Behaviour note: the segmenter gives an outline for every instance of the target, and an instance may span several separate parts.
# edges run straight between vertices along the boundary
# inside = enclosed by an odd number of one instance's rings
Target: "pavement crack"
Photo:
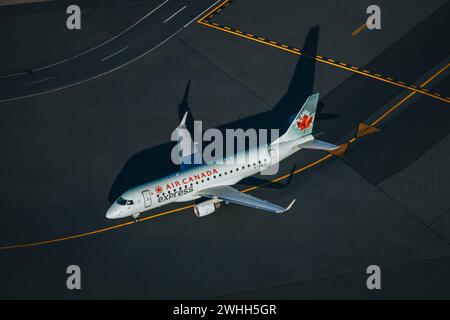
[[[429,225],[430,225],[430,227],[434,225],[434,224],[440,220],[445,216],[449,214],[450,214],[450,209],[448,209],[445,211],[433,220],[432,221]]]
[[[287,283],[275,285],[267,287],[254,289],[228,294],[205,298],[209,300],[220,299],[229,299],[233,297],[245,294],[260,292],[266,290],[276,289],[286,287],[297,285],[303,285],[312,283],[322,281],[344,277],[349,276],[361,274],[366,275],[363,269],[362,271],[347,272],[314,278],[312,279],[295,281]],[[440,256],[431,258],[418,260],[409,262],[389,265],[379,265],[383,270],[396,268],[403,267],[425,262],[437,261],[447,259],[450,257],[450,255]]]
[[[382,189],[376,184],[375,184],[370,181],[364,176],[362,175],[356,170],[343,158],[342,160],[347,166],[349,168],[356,174],[366,181],[369,184],[373,186],[382,194],[388,199],[391,201],[403,211],[428,230],[441,240],[449,247],[450,247],[450,242],[444,237],[439,233],[432,228],[431,225],[428,224],[419,218],[411,212],[394,198]]]

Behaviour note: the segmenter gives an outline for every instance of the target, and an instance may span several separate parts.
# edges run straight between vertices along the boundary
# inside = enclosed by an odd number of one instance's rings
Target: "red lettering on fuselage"
[[[218,170],[214,168],[215,169],[211,170],[204,171],[198,174],[184,178],[181,181],[182,184],[185,185],[189,183],[194,182],[213,175],[218,174]],[[180,186],[180,180],[176,180],[174,181],[166,184],[166,189],[169,190]]]

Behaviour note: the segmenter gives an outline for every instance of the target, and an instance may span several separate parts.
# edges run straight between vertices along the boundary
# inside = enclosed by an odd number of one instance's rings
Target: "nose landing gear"
[[[133,220],[135,223],[139,222],[140,213],[137,213],[132,215]]]

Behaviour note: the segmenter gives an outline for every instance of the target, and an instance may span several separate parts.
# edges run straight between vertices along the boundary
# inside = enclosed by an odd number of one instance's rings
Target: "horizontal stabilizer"
[[[305,149],[322,150],[328,151],[332,151],[337,149],[340,147],[339,146],[323,141],[316,139],[314,139],[299,145],[298,147]]]

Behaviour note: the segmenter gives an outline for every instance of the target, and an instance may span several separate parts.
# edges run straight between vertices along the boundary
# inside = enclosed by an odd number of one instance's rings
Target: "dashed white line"
[[[140,19],[132,25],[122,32],[120,33],[112,39],[116,38],[134,27],[149,16],[155,12],[161,7],[166,4],[169,0],[167,0],[165,1],[159,5],[154,9],[146,15]]]
[[[111,73],[124,67],[140,59],[147,54],[152,52],[157,49],[165,43],[171,39],[184,29],[184,27],[179,29],[174,33],[164,40],[149,50],[143,53],[131,60],[125,63],[105,72],[96,75],[86,79],[82,80],[60,87],[37,93],[30,94],[22,96],[4,99],[0,99],[0,103],[5,102],[14,101],[26,98],[33,97],[55,92],[62,90],[79,85],[88,81],[96,79]]]
[[[173,14],[169,17],[162,23],[164,23],[168,22],[170,20],[179,13],[187,7],[187,5],[186,5],[180,9]]]
[[[149,53],[150,53],[157,49],[176,35],[183,30],[193,22],[200,16],[222,0],[218,0],[212,5],[206,9],[200,14],[195,18],[188,22],[186,25],[179,29],[177,31],[154,47],[131,60],[110,70],[96,75],[86,79],[82,80],[60,87],[41,92],[32,94],[25,95],[17,97],[2,99],[0,99],[0,103],[5,102],[13,101],[42,95],[52,93],[59,91],[79,85],[84,83],[101,77],[111,73],[124,67],[140,59]]]
[[[50,68],[57,65],[73,60],[77,58],[101,47],[117,38],[126,33],[155,12],[168,2],[170,0],[166,0],[160,4],[155,8],[123,31],[109,39],[95,46],[76,55],[69,58],[64,59],[55,63],[36,68],[32,70],[34,72]],[[25,72],[21,72],[7,75],[1,75],[0,78],[5,78],[28,74]]]
[[[128,46],[125,47],[114,53],[101,59],[101,61],[104,61],[118,54],[127,49],[128,49]]]
[[[28,73],[25,72],[19,72],[17,73],[5,75],[0,76],[0,79],[12,77],[20,75],[24,75]]]
[[[49,77],[35,81],[27,83],[24,85],[29,85],[39,83],[50,80],[55,78],[56,77],[53,76]]]

